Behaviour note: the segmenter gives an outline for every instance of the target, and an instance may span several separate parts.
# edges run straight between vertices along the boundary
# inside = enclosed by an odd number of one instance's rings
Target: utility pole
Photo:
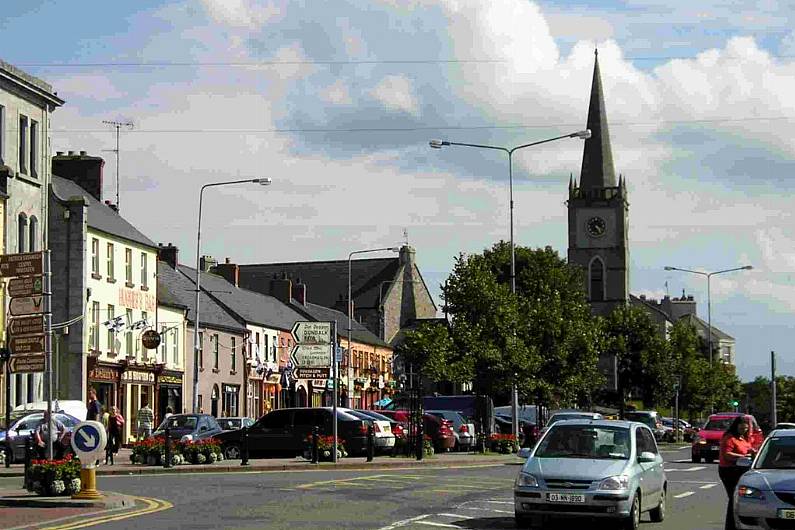
[[[133,128],[133,122],[123,122],[107,120],[103,120],[103,123],[115,127],[116,135],[116,149],[104,150],[110,152],[114,152],[116,156],[116,207],[118,211],[120,208],[119,181],[119,153],[120,131],[121,127]]]
[[[776,380],[776,375],[775,352],[771,350],[771,425],[771,429],[775,429],[777,422],[777,411]]]

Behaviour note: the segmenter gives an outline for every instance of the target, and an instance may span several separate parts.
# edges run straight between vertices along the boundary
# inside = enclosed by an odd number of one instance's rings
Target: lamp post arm
[[[731,272],[742,270],[747,270],[746,266],[742,267],[739,267],[728,269],[717,271],[716,271],[709,273],[710,275],[714,275]]]
[[[487,149],[502,151],[508,153],[512,151],[504,147],[481,144],[476,144],[453,142],[447,142],[446,145],[469,147]]]
[[[555,141],[562,139],[576,137],[576,134],[567,134],[556,137],[534,142],[517,146],[509,150],[510,153],[521,149]]]

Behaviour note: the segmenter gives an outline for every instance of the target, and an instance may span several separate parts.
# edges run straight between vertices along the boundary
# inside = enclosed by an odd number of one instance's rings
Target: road
[[[514,528],[512,496],[512,485],[519,468],[518,461],[516,465],[477,465],[477,456],[472,457],[473,466],[454,468],[435,467],[370,471],[334,471],[174,474],[100,477],[99,488],[169,501],[174,508],[133,519],[103,524],[101,528],[116,529],[139,528],[172,528],[297,529],[350,528],[391,530],[396,528],[417,529],[441,528],[486,529]],[[643,526],[648,530],[722,530],[726,496],[718,479],[716,464],[691,464],[688,458],[690,449],[664,452],[669,483],[669,509],[666,521],[660,524],[649,523],[646,515]]]

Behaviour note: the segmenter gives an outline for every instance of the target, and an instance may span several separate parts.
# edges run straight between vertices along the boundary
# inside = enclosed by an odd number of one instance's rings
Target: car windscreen
[[[615,427],[584,425],[564,425],[560,424],[553,427],[550,431],[542,440],[534,454],[538,458],[578,458],[601,459],[616,459],[627,460],[630,455],[630,434],[628,429],[624,427]]]
[[[165,430],[167,424],[169,429],[192,431],[197,427],[198,418],[194,416],[171,416],[163,421],[157,431]]]
[[[715,431],[726,431],[730,426],[734,420],[734,418],[721,418],[719,419],[711,419],[704,425],[704,430]]]
[[[755,464],[755,469],[795,469],[795,437],[775,437],[769,439],[760,452]]]
[[[217,421],[219,425],[222,430],[235,430],[240,428],[240,420],[231,419],[227,418],[218,418]]]

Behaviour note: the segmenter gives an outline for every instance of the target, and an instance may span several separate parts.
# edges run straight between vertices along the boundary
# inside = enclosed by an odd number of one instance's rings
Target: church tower
[[[591,130],[591,137],[585,141],[579,182],[570,178],[568,202],[568,262],[582,267],[589,301],[594,314],[607,315],[618,305],[627,303],[629,298],[628,257],[628,205],[625,181],[621,175],[616,182],[597,52],[596,52],[587,122],[587,128]]]

